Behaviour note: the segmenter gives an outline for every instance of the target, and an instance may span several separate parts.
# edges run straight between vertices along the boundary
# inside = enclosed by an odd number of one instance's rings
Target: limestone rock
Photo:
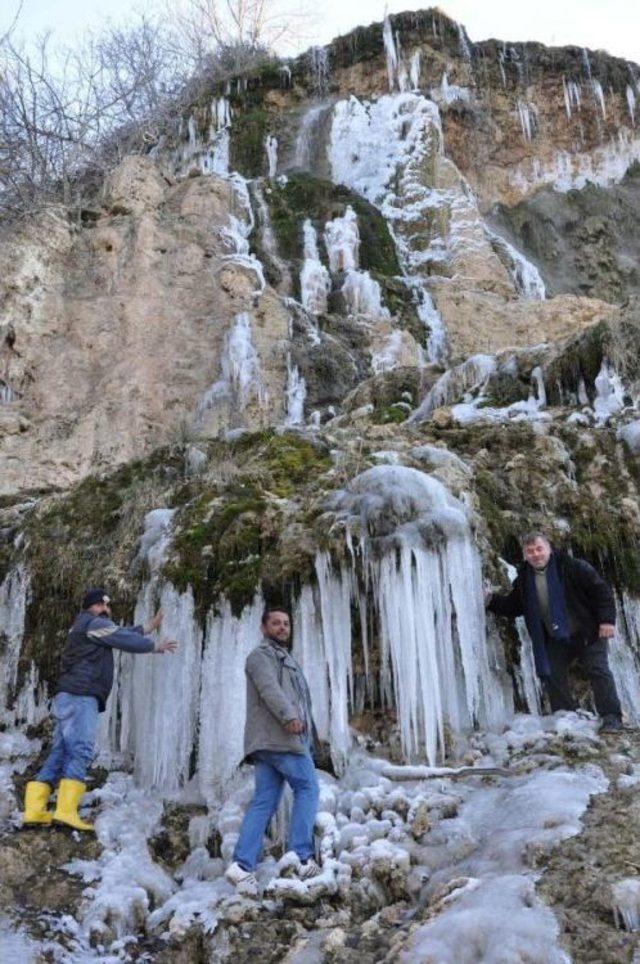
[[[104,188],[104,199],[105,207],[114,214],[127,214],[140,215],[146,211],[155,209],[163,200],[166,185],[156,164],[148,158],[137,156],[127,156],[118,167],[107,176]]]
[[[45,232],[35,223],[0,244],[0,263],[4,304],[2,360],[4,380],[16,394],[2,409],[4,428],[0,441],[1,476],[0,495],[64,488],[90,472],[109,469],[174,440],[184,426],[208,435],[229,427],[262,426],[282,419],[285,400],[287,311],[268,286],[262,292],[252,262],[235,256],[235,243],[230,242],[231,218],[243,213],[232,183],[214,177],[190,179],[173,187],[165,183],[150,161],[130,157],[110,176],[108,197],[126,202],[127,212],[101,219],[96,227],[73,233],[56,212],[47,214]],[[237,318],[247,316],[245,335],[253,340],[257,389],[239,404],[232,387],[215,405],[202,404],[208,389],[223,377],[222,360]]]

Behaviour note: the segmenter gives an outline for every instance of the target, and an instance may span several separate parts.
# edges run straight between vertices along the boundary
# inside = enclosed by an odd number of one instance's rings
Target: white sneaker
[[[311,858],[304,862],[301,862],[297,872],[299,879],[304,880],[309,880],[321,874],[321,868],[313,858]]]
[[[258,883],[257,878],[254,872],[244,870],[235,860],[227,869],[225,873],[225,879],[230,883],[235,886],[238,892],[247,896],[258,896]]]

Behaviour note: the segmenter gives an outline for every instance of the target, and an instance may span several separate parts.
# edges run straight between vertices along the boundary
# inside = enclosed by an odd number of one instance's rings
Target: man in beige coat
[[[281,798],[285,781],[291,786],[294,798],[287,848],[299,857],[298,874],[302,880],[317,876],[319,868],[314,859],[314,825],[320,789],[310,749],[314,731],[309,688],[301,668],[290,652],[291,627],[289,615],[284,609],[265,609],[261,624],[263,640],[248,656],[245,667],[247,682],[247,711],[244,742],[245,760],[255,766],[255,794],[245,814],[231,864],[225,878],[246,894],[255,895],[259,891],[255,871],[262,848],[263,836]]]

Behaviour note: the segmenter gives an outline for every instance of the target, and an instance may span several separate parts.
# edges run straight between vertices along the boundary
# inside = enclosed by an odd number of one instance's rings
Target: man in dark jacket
[[[519,569],[510,593],[506,595],[491,594],[487,600],[487,608],[496,615],[514,618],[523,615],[533,644],[537,673],[546,685],[552,711],[576,709],[576,704],[569,687],[567,674],[570,663],[576,659],[582,664],[591,683],[596,709],[602,719],[601,731],[615,732],[621,729],[621,710],[614,680],[608,664],[607,642],[615,633],[616,610],[612,590],[589,563],[553,549],[548,539],[540,532],[531,532],[522,539],[524,562]]]
[[[320,872],[314,858],[314,826],[320,790],[310,749],[314,731],[309,689],[301,668],[289,651],[291,631],[290,618],[285,610],[273,608],[264,612],[261,625],[263,640],[247,657],[245,669],[247,680],[247,712],[244,738],[245,760],[255,767],[255,794],[245,814],[226,879],[243,892],[254,897],[259,889],[255,873],[266,829],[279,804],[285,781],[291,786],[294,799],[287,847],[299,858],[298,875],[302,880],[312,878]]]
[[[134,653],[158,653],[173,652],[177,644],[170,639],[157,642],[145,635],[159,628],[163,617],[160,610],[145,627],[120,627],[111,620],[110,598],[103,589],[91,589],[85,593],[82,609],[69,632],[52,706],[55,725],[52,748],[44,764],[33,781],[26,785],[23,825],[64,824],[78,830],[92,831],[93,827],[78,816],[78,804],[85,791],[86,770],[93,757],[99,713],[104,711],[113,681],[113,649]],[[57,806],[53,814],[47,810],[48,798],[59,779]]]

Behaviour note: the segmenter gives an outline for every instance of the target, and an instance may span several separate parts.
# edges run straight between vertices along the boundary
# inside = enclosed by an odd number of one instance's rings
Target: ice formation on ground
[[[360,750],[352,753],[340,781],[321,773],[321,797],[316,823],[317,847],[323,867],[320,877],[300,882],[295,873],[295,854],[278,861],[269,853],[259,867],[261,892],[256,900],[238,896],[221,876],[237,836],[241,816],[251,791],[248,773],[228,792],[224,804],[190,821],[191,854],[172,876],[153,860],[147,841],[160,827],[163,805],[159,795],[136,787],[130,775],[112,772],[103,787],[87,796],[103,851],[96,860],[74,860],[63,869],[86,882],[79,924],[66,944],[90,954],[88,940],[100,941],[105,951],[95,959],[108,959],[129,942],[132,953],[142,928],[164,940],[183,935],[194,922],[210,936],[225,924],[252,918],[254,907],[270,907],[274,900],[303,906],[333,895],[343,901],[359,900],[418,899],[431,907],[427,920],[410,926],[401,961],[430,954],[443,961],[499,960],[499,949],[507,947],[514,960],[526,953],[533,962],[566,961],[557,943],[558,927],[552,913],[535,895],[535,856],[580,831],[580,819],[592,795],[605,792],[608,781],[594,764],[564,765],[562,755],[566,747],[592,747],[598,744],[594,721],[583,714],[563,713],[553,717],[517,716],[504,732],[478,732],[472,737],[473,765],[438,769],[394,765]],[[220,836],[222,859],[210,857],[202,843],[215,827]],[[622,884],[613,899],[621,914],[628,913],[628,895]],[[0,940],[7,946],[19,946],[23,937],[8,927]]]

